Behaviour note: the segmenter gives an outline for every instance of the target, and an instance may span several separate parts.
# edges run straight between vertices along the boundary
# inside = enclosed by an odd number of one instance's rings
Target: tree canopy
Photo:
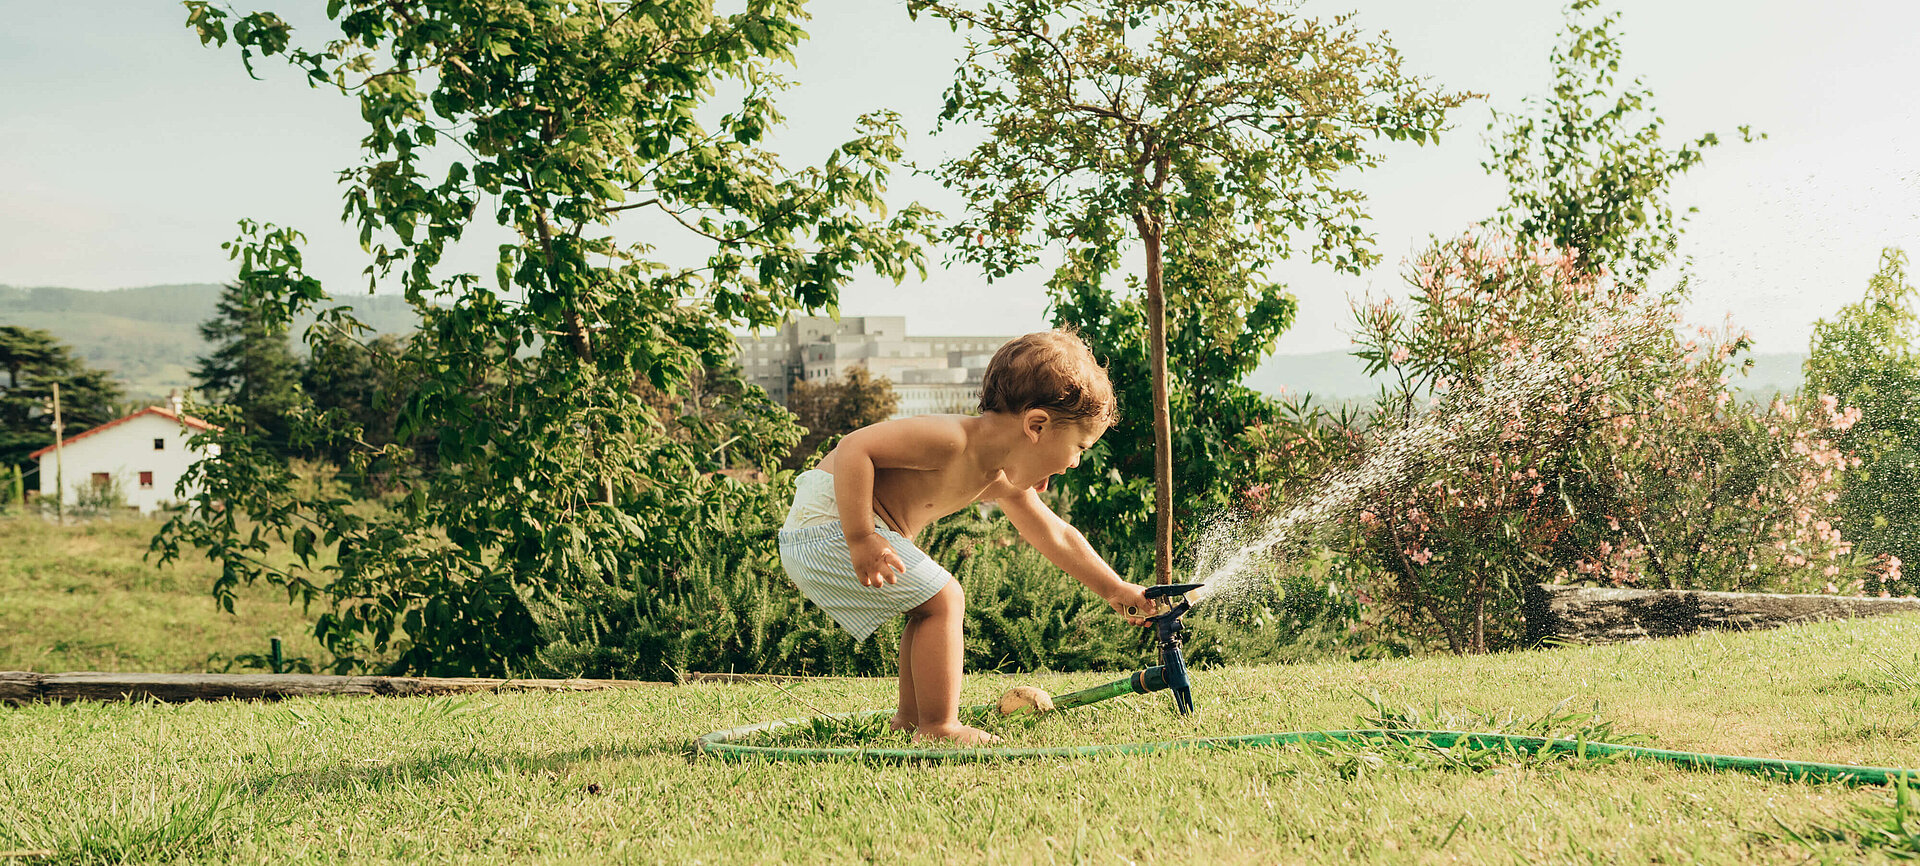
[[[5,381],[0,383],[0,471],[17,466],[28,472],[38,468],[28,457],[31,452],[55,443],[51,414],[52,385],[60,384],[64,435],[69,437],[119,417],[123,390],[107,371],[91,368],[47,331],[0,324],[0,370],[5,372]]]
[[[249,70],[263,57],[285,58],[314,84],[356,99],[366,124],[362,162],[342,173],[345,215],[368,252],[368,281],[396,280],[422,319],[393,365],[403,391],[392,445],[356,452],[362,470],[388,466],[405,495],[391,512],[368,517],[328,498],[304,495],[249,442],[229,434],[221,460],[202,470],[203,504],[227,503],[211,521],[175,520],[157,544],[164,558],[198,545],[224,564],[216,593],[229,604],[235,584],[266,579],[324,607],[315,630],[342,670],[375,668],[438,674],[505,674],[538,649],[542,617],[601,585],[643,585],[702,533],[738,533],[740,485],[703,474],[709,454],[736,432],[716,424],[695,437],[677,436],[636,383],[674,393],[698,370],[724,365],[733,349],[732,327],[770,325],[792,311],[834,307],[839,287],[860,269],[898,278],[922,264],[924,208],[886,208],[885,184],[900,155],[900,124],[886,111],[864,117],[851,139],[807,167],[789,168],[764,142],[783,119],[773,103],[805,18],[799,0],[765,0],[725,14],[710,0],[442,3],[419,0],[331,0],[333,31],[306,45],[281,17],[191,0],[186,23],[209,45],[234,45]],[[255,311],[271,324],[319,307],[320,327],[353,336],[358,326],[303,269],[299,233],[246,222],[231,250]],[[506,229],[492,275],[450,272],[444,254],[482,220]],[[348,442],[362,430],[342,413],[294,412],[294,443]],[[267,554],[273,540],[289,543],[300,559],[288,567]],[[407,443],[431,441],[435,460],[415,461]],[[676,236],[672,260],[655,246]]]
[[[874,377],[864,365],[853,365],[846,370],[843,378],[819,382],[799,381],[794,384],[788,399],[788,405],[806,432],[784,461],[787,468],[796,470],[809,462],[824,443],[860,428],[887,420],[898,407],[898,397],[887,377]]]
[[[1618,80],[1624,52],[1618,33],[1619,13],[1599,14],[1600,0],[1575,0],[1568,8],[1562,38],[1550,54],[1555,79],[1549,95],[1529,98],[1522,112],[1496,113],[1488,128],[1497,135],[1483,168],[1506,179],[1510,197],[1493,219],[1523,244],[1542,242],[1573,253],[1580,268],[1591,273],[1610,272],[1623,286],[1641,287],[1654,270],[1673,259],[1689,208],[1677,216],[1668,196],[1673,181],[1703,160],[1705,151],[1721,142],[1711,131],[1671,149],[1663,143],[1664,119],[1655,111],[1652,92],[1639,77],[1626,84]],[[1738,128],[1745,141],[1756,137],[1748,126]]]
[[[1436,141],[1448,111],[1467,97],[1437,90],[1401,70],[1401,57],[1384,36],[1369,36],[1348,15],[1324,21],[1246,0],[1013,0],[980,4],[910,0],[909,9],[970,29],[968,52],[947,95],[941,122],[982,126],[989,136],[969,153],[940,167],[940,178],[965,196],[968,213],[946,233],[957,254],[997,278],[1034,263],[1050,247],[1065,257],[1052,282],[1058,322],[1080,326],[1123,382],[1152,381],[1148,413],[1124,417],[1105,454],[1154,454],[1156,571],[1162,583],[1170,579],[1174,522],[1172,390],[1168,373],[1168,310],[1179,320],[1173,336],[1193,342],[1172,353],[1190,365],[1171,378],[1192,385],[1179,426],[1183,431],[1235,434],[1251,394],[1233,390],[1292,321],[1293,298],[1262,274],[1269,265],[1304,251],[1315,261],[1355,274],[1378,260],[1365,226],[1364,198],[1349,173],[1380,164],[1376,140]],[[1108,475],[1120,467],[1096,454],[1079,478],[1066,480],[1098,525],[1125,526],[1139,522],[1141,485]],[[1143,295],[1137,302],[1106,300],[1123,252],[1138,248],[1143,270],[1126,282]],[[1212,446],[1181,459],[1207,462],[1221,450]],[[1204,418],[1230,418],[1218,433]]]

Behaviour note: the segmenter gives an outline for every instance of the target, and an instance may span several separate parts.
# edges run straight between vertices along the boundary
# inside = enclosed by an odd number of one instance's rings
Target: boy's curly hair
[[[1058,418],[1109,427],[1118,419],[1118,408],[1109,376],[1077,334],[1065,329],[1031,333],[1008,342],[994,354],[984,375],[979,411],[983,412],[1022,413],[1034,408],[1044,409]]]

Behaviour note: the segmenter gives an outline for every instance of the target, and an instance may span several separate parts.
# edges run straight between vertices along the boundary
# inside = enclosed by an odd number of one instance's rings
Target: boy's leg
[[[889,725],[890,730],[914,730],[918,724],[917,704],[914,690],[911,661],[911,650],[912,640],[919,620],[909,615],[902,633],[898,656],[899,688],[897,710]]]
[[[963,639],[964,595],[957,581],[949,579],[948,583],[930,599],[909,611],[910,650],[902,656],[910,662],[912,695],[917,714],[916,740],[943,739],[962,745],[976,745],[998,741],[998,737],[959,723],[958,706],[964,655]],[[902,686],[908,685],[903,671]]]

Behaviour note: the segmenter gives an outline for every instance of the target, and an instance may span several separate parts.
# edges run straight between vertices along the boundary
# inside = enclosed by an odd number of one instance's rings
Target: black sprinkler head
[[[1185,628],[1180,618],[1191,609],[1191,604],[1185,597],[1187,593],[1201,588],[1203,584],[1174,584],[1147,587],[1143,592],[1148,599],[1179,598],[1169,611],[1148,618],[1154,625],[1159,646],[1162,674],[1166,688],[1173,694],[1176,711],[1184,716],[1194,711],[1189,680],[1183,654],[1181,633]]]

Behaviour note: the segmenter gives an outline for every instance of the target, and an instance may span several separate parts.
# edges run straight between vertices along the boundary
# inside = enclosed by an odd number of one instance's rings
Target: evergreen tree
[[[244,283],[235,283],[225,286],[213,317],[200,325],[200,333],[214,348],[211,354],[199,358],[194,374],[196,386],[209,400],[239,407],[241,422],[274,451],[283,455],[288,451],[288,415],[301,401],[298,366],[291,352],[285,328],[271,326],[250,301]]]
[[[61,408],[65,435],[69,437],[119,416],[117,402],[123,398],[123,388],[105,371],[88,367],[48,331],[12,326],[0,326],[0,371],[4,371],[5,381],[0,383],[0,468],[17,465],[30,472],[37,466],[27,458],[32,451],[54,443],[49,406],[54,382],[61,386]]]
[[[406,399],[408,389],[398,367],[405,350],[405,339],[386,333],[361,342],[335,331],[312,340],[310,357],[300,367],[300,386],[317,412],[335,412],[346,422],[341,435],[306,447],[343,470],[354,470],[353,454],[371,454],[395,442],[399,408]],[[416,458],[431,452],[429,448],[416,449]],[[361,480],[379,482],[355,470]]]

